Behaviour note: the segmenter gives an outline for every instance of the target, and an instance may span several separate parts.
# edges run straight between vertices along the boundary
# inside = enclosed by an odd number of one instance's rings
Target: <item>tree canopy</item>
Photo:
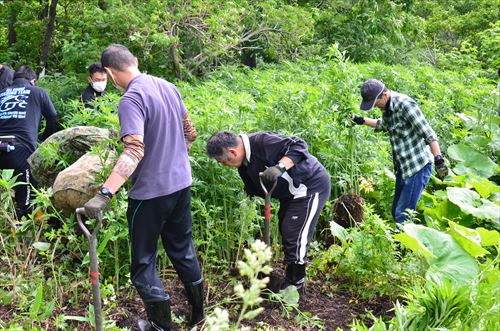
[[[188,1],[178,0],[91,0],[87,1],[65,0],[0,0],[1,33],[0,38],[0,61],[12,66],[28,64],[40,70],[44,68],[51,71],[84,73],[89,64],[98,60],[103,48],[112,43],[125,43],[137,56],[143,69],[158,75],[183,79],[200,76],[220,65],[243,64],[254,66],[259,62],[276,62],[324,56],[328,47],[335,43],[355,62],[378,61],[389,63],[400,63],[422,60],[437,66],[476,65],[485,68],[499,67],[500,35],[500,0],[462,1],[409,0],[343,0],[339,1],[235,0],[231,1],[201,0]],[[457,60],[457,54],[463,55]]]

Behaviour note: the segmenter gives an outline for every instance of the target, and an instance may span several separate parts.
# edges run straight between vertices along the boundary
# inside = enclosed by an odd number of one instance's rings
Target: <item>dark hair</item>
[[[88,68],[89,75],[91,76],[95,73],[106,73],[106,72],[100,63],[92,63]]]
[[[383,93],[388,91],[388,90],[385,86],[384,88],[377,98],[377,100],[380,99],[384,98],[383,97]]]
[[[19,78],[24,78],[28,80],[29,81],[36,80],[37,78],[35,71],[30,67],[26,65],[22,65],[15,71],[14,75],[14,79]]]
[[[109,67],[120,71],[124,71],[127,67],[132,66],[137,64],[136,59],[132,53],[130,52],[128,48],[122,45],[118,44],[112,44],[107,47],[103,52],[101,56],[101,61],[102,67]]]
[[[206,147],[207,154],[210,158],[221,159],[227,159],[227,148],[234,147],[238,146],[239,142],[236,134],[226,131],[219,131],[211,136],[208,140]]]
[[[498,68],[498,74],[500,77],[500,68]]]

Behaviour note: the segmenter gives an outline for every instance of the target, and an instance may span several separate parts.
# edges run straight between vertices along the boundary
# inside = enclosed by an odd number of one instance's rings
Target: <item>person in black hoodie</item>
[[[238,168],[238,172],[244,184],[246,193],[251,196],[266,197],[260,183],[260,177],[268,189],[277,181],[277,185],[272,197],[280,200],[280,208],[278,214],[280,233],[282,237],[282,246],[285,258],[286,270],[284,288],[292,284],[301,291],[306,275],[306,258],[308,247],[314,232],[319,215],[330,195],[330,177],[323,165],[313,156],[309,154],[306,142],[302,139],[271,132],[265,132],[238,135],[225,131],[220,131],[211,136],[208,141],[206,148],[208,156],[215,159],[221,164]]]
[[[0,152],[0,169],[14,169],[14,174],[19,176],[16,181],[29,183],[36,187],[36,182],[31,175],[27,159],[36,150],[40,124],[43,115],[46,121],[45,131],[40,137],[42,141],[57,130],[58,124],[56,111],[47,93],[41,88],[35,86],[36,74],[29,66],[24,65],[15,71],[12,85],[0,91],[0,136],[15,136],[14,150]],[[20,218],[29,212],[31,186],[25,184],[15,186],[16,215]]]
[[[13,81],[14,70],[5,65],[0,64],[0,90],[1,90],[11,85]]]
[[[81,102],[84,104],[85,108],[93,109],[94,107],[92,104],[93,101],[102,96],[106,95],[107,78],[107,74],[106,72],[100,63],[95,63],[90,65],[88,69],[89,73],[88,80],[89,84],[82,94],[80,98]]]

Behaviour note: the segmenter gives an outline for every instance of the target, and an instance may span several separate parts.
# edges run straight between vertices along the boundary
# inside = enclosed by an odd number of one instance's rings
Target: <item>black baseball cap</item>
[[[360,109],[364,111],[368,111],[373,108],[376,100],[380,95],[384,91],[385,87],[384,83],[376,79],[369,79],[362,84],[361,91],[362,101],[360,107]]]

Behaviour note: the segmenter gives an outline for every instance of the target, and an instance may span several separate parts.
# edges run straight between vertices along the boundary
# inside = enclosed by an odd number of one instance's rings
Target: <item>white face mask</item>
[[[121,92],[123,93],[127,90],[126,89],[116,84],[115,81],[113,74],[108,70],[107,72],[111,79],[112,85]]]
[[[107,83],[107,81],[102,81],[96,82],[92,81],[91,84],[93,89],[97,92],[103,92],[105,90]]]

